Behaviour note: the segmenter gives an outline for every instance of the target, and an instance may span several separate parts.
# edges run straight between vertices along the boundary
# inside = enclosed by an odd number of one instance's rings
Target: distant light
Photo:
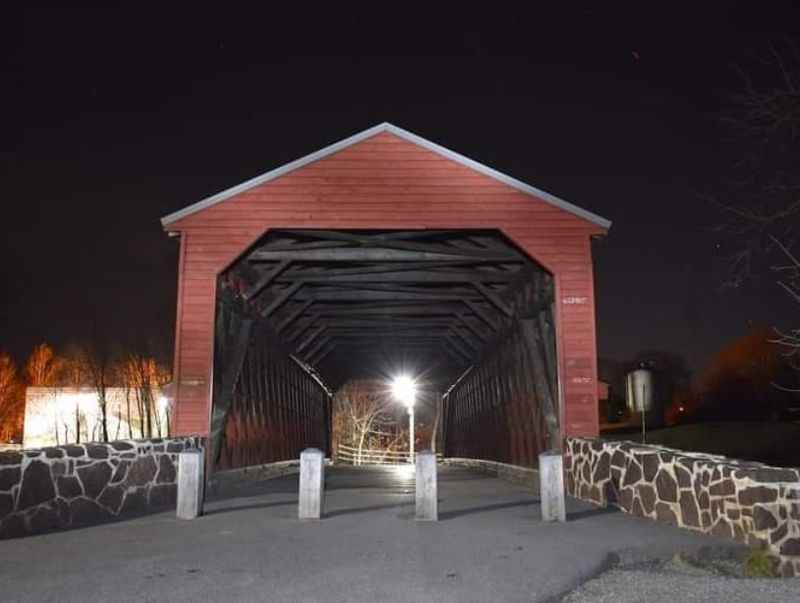
[[[157,400],[159,411],[160,413],[164,413],[166,409],[167,409],[169,405],[169,401],[167,397],[163,395],[160,395]]]
[[[416,394],[416,383],[412,378],[406,375],[400,375],[395,378],[391,384],[393,396],[409,407],[414,405]]]
[[[413,477],[415,473],[415,466],[412,464],[403,464],[401,465],[397,465],[393,467],[393,471],[398,478],[404,479],[408,479]]]
[[[679,410],[680,412],[684,412],[684,406],[680,405],[682,406],[679,406]]]
[[[67,391],[56,393],[55,397],[57,406],[63,413],[74,413],[76,409],[82,412],[88,412],[93,413],[97,407],[97,394],[93,392],[89,393],[83,392],[73,392]]]

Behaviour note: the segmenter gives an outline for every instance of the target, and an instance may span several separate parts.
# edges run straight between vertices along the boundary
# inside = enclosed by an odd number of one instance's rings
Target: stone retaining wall
[[[766,544],[780,560],[780,571],[783,576],[800,576],[800,470],[772,467],[753,462],[738,461],[720,456],[685,452],[666,448],[622,442],[575,438],[568,439],[564,457],[566,491],[573,496],[602,505],[612,504],[629,513],[675,524],[681,527],[716,535],[729,537],[748,544]]]
[[[464,467],[494,476],[538,491],[539,486],[538,479],[538,470],[533,468],[480,459],[451,457],[447,457],[441,460],[441,464]]]
[[[67,445],[19,451],[0,452],[0,539],[96,523],[119,517],[139,514],[175,505],[177,490],[177,454],[184,450],[202,445],[202,439],[194,437],[168,439],[134,440]]]

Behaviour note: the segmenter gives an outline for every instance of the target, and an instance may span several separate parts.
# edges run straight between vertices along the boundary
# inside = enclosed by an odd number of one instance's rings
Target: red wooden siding
[[[498,228],[556,276],[559,371],[563,391],[562,418],[567,436],[597,435],[598,431],[595,315],[590,236],[606,232],[599,226],[390,133],[386,131],[170,224],[168,230],[181,232],[182,242],[175,363],[177,405],[175,427],[177,434],[206,434],[208,425],[212,367],[216,276],[266,231],[275,228],[372,229],[445,229]]]

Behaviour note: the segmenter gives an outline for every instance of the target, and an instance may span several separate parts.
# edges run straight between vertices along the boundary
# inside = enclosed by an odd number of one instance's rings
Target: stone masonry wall
[[[181,451],[203,445],[199,437],[183,437],[170,439],[133,440],[67,445],[26,450],[0,452],[0,539],[39,533],[55,529],[82,526],[120,517],[139,514],[176,505],[177,491],[177,456]]]
[[[564,457],[566,490],[570,495],[605,506],[611,504],[629,513],[672,523],[685,528],[734,539],[749,544],[766,544],[780,559],[780,571],[783,576],[800,576],[800,470],[772,467],[753,462],[738,461],[719,456],[687,452],[626,442],[576,438],[567,440]]]

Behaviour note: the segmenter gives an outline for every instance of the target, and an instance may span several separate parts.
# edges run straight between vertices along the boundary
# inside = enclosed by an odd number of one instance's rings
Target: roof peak
[[[162,225],[166,227],[179,220],[223,201],[235,195],[265,183],[383,132],[388,132],[449,159],[495,179],[516,189],[607,229],[611,226],[611,222],[600,216],[514,178],[388,122],[385,121],[298,159],[227,189],[161,218]]]

